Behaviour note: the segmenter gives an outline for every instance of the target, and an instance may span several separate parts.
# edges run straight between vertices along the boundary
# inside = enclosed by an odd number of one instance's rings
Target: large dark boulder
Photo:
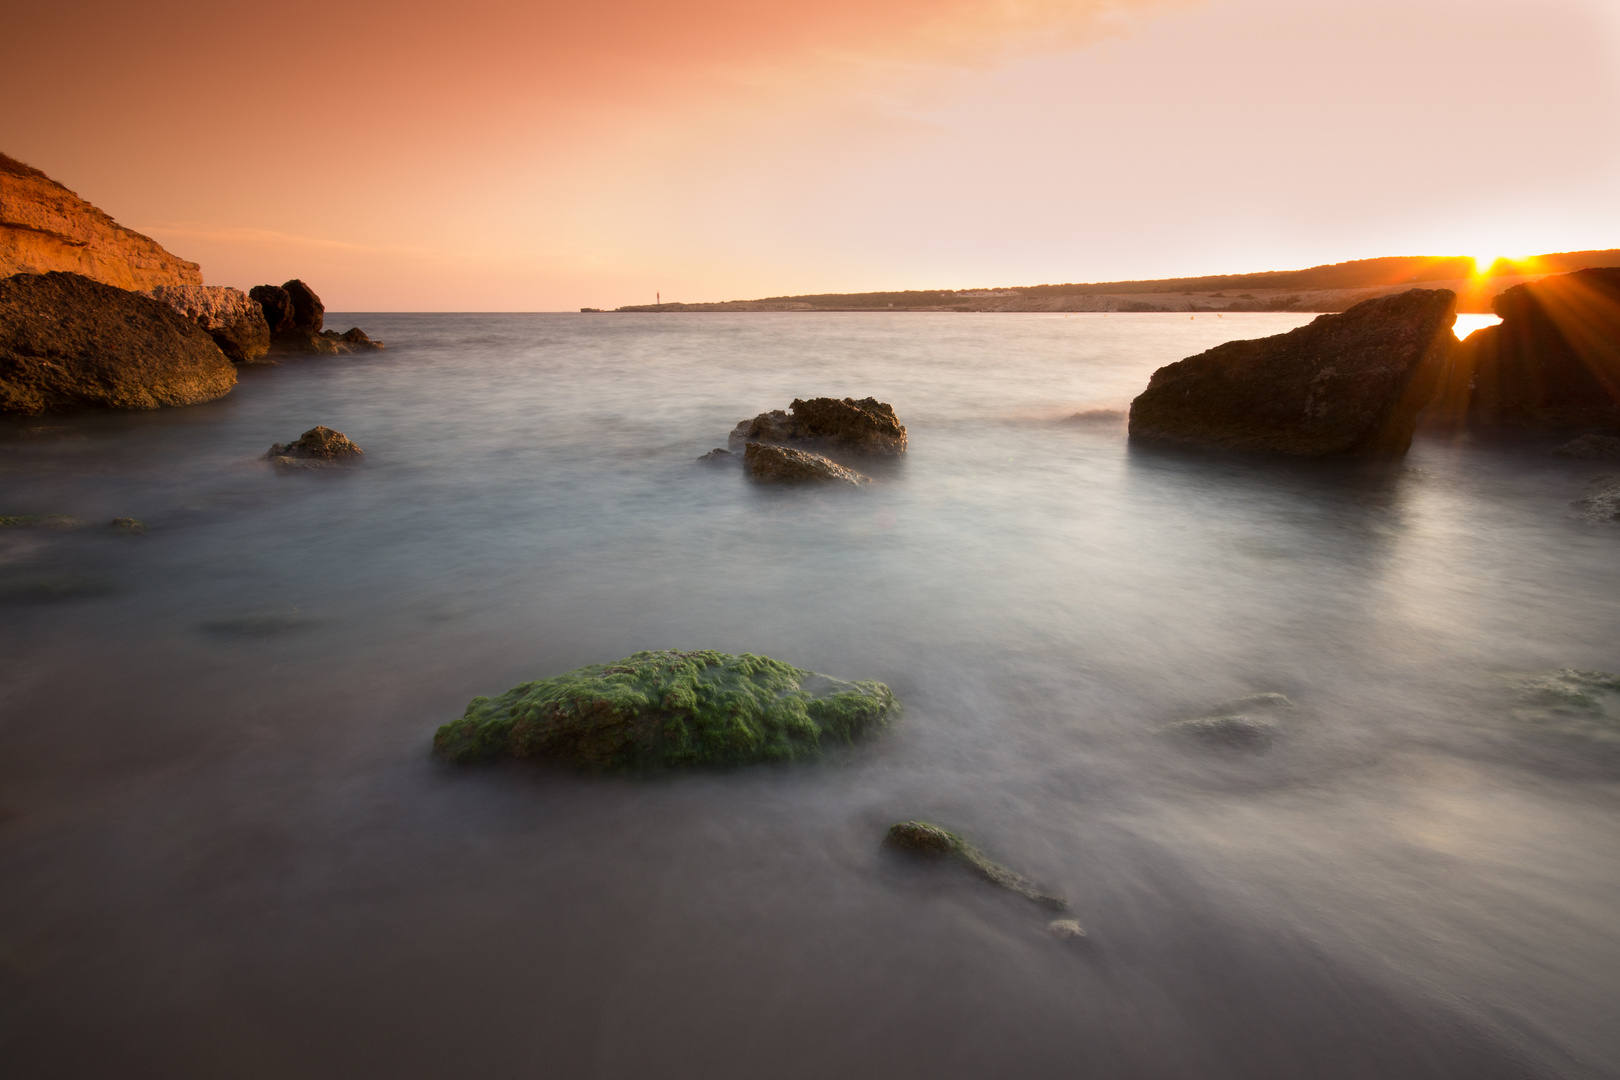
[[[288,295],[292,310],[292,328],[303,329],[318,333],[324,328],[324,306],[319,298],[310,287],[299,279],[293,279],[283,283],[282,287]]]
[[[223,352],[235,363],[253,363],[265,356],[270,347],[270,329],[260,304],[239,290],[229,287],[189,285],[185,286],[167,285],[150,290],[150,295],[191,319],[208,332]]]
[[[88,407],[147,409],[209,401],[227,394],[236,382],[235,367],[200,325],[154,298],[101,283],[75,273],[53,272],[41,275],[19,274],[0,280],[0,412],[29,414]]]
[[[298,354],[337,355],[385,348],[382,342],[372,340],[358,327],[341,334],[324,329],[324,304],[311,288],[299,279],[293,279],[280,286],[262,285],[253,288],[249,295],[259,304],[270,327],[269,353],[280,355]]]
[[[253,287],[249,292],[250,298],[259,304],[271,334],[274,335],[290,328],[293,324],[294,313],[291,299],[286,290],[280,286],[266,284]]]
[[[1492,306],[1503,322],[1472,333],[1458,351],[1449,382],[1467,390],[1467,418],[1477,424],[1556,429],[1620,424],[1620,267],[1587,269],[1516,286],[1496,296]]]
[[[1129,430],[1132,440],[1195,447],[1213,447],[1307,457],[1343,455],[1403,455],[1409,447],[1419,410],[1431,399],[1455,339],[1449,330],[1455,321],[1455,295],[1450,290],[1416,290],[1363,302],[1340,314],[1322,315],[1306,326],[1269,338],[1229,342],[1156,371],[1130,409]]]
[[[822,450],[851,452],[873,456],[896,456],[906,451],[907,435],[892,406],[869,397],[862,400],[822,398],[792,401],[789,412],[775,409],[739,423],[729,436],[730,447],[736,451],[751,442],[782,444],[800,443]]]

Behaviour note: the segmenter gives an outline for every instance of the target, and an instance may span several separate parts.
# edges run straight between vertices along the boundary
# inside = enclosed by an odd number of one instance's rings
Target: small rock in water
[[[753,654],[729,655],[710,650],[641,652],[610,664],[595,664],[518,686],[497,698],[475,697],[461,718],[437,729],[433,752],[453,762],[468,762],[504,756],[551,759],[589,771],[697,766],[720,767],[756,762],[807,759],[883,726],[897,706],[890,688],[873,681],[845,682]]]
[[[883,846],[912,855],[933,858],[951,858],[964,864],[977,876],[990,883],[1009,890],[1043,906],[1058,910],[1066,910],[1067,902],[1065,898],[1041,890],[1034,882],[992,861],[960,836],[938,826],[919,821],[903,821],[892,825],[885,835]]]
[[[818,482],[834,482],[857,486],[871,482],[870,478],[846,468],[820,455],[781,446],[751,442],[746,444],[743,459],[750,476],[755,481],[779,483]]]
[[[1294,705],[1284,694],[1267,692],[1232,700],[1219,705],[1213,714],[1176,721],[1161,729],[1165,734],[1192,738],[1207,745],[1240,750],[1263,750],[1269,747],[1281,731],[1279,723],[1263,714],[1293,709]]]
[[[274,444],[265,456],[275,465],[285,468],[321,468],[363,456],[363,450],[341,433],[324,426],[318,426],[307,431],[296,441],[285,444]]]
[[[1076,920],[1070,919],[1062,919],[1049,922],[1046,928],[1048,933],[1054,938],[1065,941],[1082,939],[1086,937],[1086,932]]]
[[[123,534],[130,535],[145,533],[147,529],[146,525],[138,519],[126,517],[121,517],[111,520],[109,527],[115,531]]]
[[[1063,423],[1091,427],[1122,428],[1126,426],[1127,415],[1123,410],[1105,409],[1092,409],[1076,413],[1066,418]]]
[[[727,463],[737,460],[738,455],[724,448],[715,448],[694,460],[700,463]]]
[[[1556,456],[1578,460],[1620,460],[1620,438],[1595,433],[1583,435],[1554,449],[1552,453]]]
[[[1531,732],[1564,739],[1589,750],[1620,752],[1620,676],[1605,672],[1567,669],[1515,677],[1512,683],[1518,701],[1512,715]]]

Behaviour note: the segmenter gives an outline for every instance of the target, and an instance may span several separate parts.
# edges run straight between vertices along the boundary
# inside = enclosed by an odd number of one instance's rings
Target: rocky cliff
[[[202,285],[199,265],[176,257],[152,239],[121,226],[108,215],[36,169],[0,153],[0,278],[19,273],[71,272],[127,290],[147,290],[162,286]]]

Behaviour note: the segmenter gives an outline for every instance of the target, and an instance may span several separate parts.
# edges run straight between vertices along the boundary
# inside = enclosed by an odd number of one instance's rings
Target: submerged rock
[[[1516,696],[1513,717],[1534,733],[1569,740],[1587,748],[1620,753],[1620,676],[1605,672],[1565,668],[1549,672],[1513,677],[1511,684]]]
[[[1164,734],[1194,740],[1210,746],[1231,749],[1259,751],[1269,748],[1281,732],[1278,715],[1294,709],[1294,703],[1281,693],[1262,693],[1222,703],[1211,714],[1177,721],[1161,729]]]
[[[1154,372],[1146,390],[1130,405],[1129,432],[1133,440],[1193,447],[1212,447],[1306,457],[1345,455],[1403,456],[1410,444],[1418,413],[1433,395],[1454,340],[1455,294],[1447,290],[1416,290],[1366,301],[1340,314],[1322,315],[1306,326],[1269,338],[1229,342]]]
[[[133,535],[144,534],[147,530],[147,526],[138,519],[126,517],[120,517],[112,520],[108,527],[118,533],[126,535]]]
[[[206,331],[165,303],[72,273],[56,272],[44,274],[17,274],[0,281],[0,413],[30,414],[90,407],[141,410],[211,401],[228,393],[236,383],[236,370]]]
[[[891,826],[885,836],[883,843],[885,847],[911,855],[935,859],[953,859],[964,865],[983,880],[1016,893],[1041,905],[1058,910],[1067,909],[1067,899],[1044,891],[1028,879],[990,860],[981,852],[958,835],[933,824],[919,821],[902,821]]]
[[[462,718],[438,728],[433,741],[434,753],[457,763],[504,756],[552,759],[587,770],[729,765],[806,758],[883,725],[896,706],[892,692],[880,682],[836,680],[760,656],[725,654],[710,650],[689,651],[644,651],[610,664],[597,664],[518,686],[497,698],[474,697]]]
[[[1468,421],[1489,425],[1542,428],[1620,425],[1620,267],[1586,269],[1515,286],[1499,294],[1491,304],[1503,322],[1471,333],[1457,351],[1443,402],[1454,412],[1465,410]]]
[[[297,441],[284,444],[274,444],[264,456],[277,466],[289,468],[317,468],[331,466],[363,456],[363,450],[343,434],[324,426],[317,426],[305,432]]]
[[[762,443],[750,442],[745,445],[743,461],[750,477],[756,481],[778,483],[821,482],[834,482],[857,486],[871,482],[870,478],[838,464],[823,456],[791,448]]]
[[[261,306],[246,294],[234,288],[195,285],[191,286],[161,286],[150,290],[149,295],[191,319],[209,334],[225,355],[235,363],[251,363],[263,358],[270,348],[270,329]]]
[[[1128,416],[1123,410],[1109,409],[1092,409],[1075,413],[1063,420],[1064,424],[1095,428],[1125,428]]]
[[[1051,936],[1061,941],[1071,941],[1086,938],[1086,933],[1077,920],[1069,919],[1049,921],[1046,929]]]
[[[1613,476],[1603,476],[1593,480],[1590,485],[1591,493],[1582,499],[1575,501],[1572,505],[1591,521],[1609,521],[1620,520],[1620,480]]]
[[[725,448],[715,448],[710,451],[696,458],[697,462],[710,464],[735,462],[740,456]]]
[[[19,528],[43,528],[57,530],[64,530],[77,528],[82,524],[79,520],[67,515],[0,515],[0,528],[12,529]]]
[[[1596,433],[1583,435],[1554,449],[1551,453],[1555,456],[1579,460],[1620,460],[1620,438]]]
[[[897,456],[907,449],[907,434],[892,406],[869,397],[860,400],[824,398],[794,399],[788,412],[775,409],[739,423],[729,436],[729,444],[734,451],[751,442],[779,444],[802,443],[825,449],[875,456]]]

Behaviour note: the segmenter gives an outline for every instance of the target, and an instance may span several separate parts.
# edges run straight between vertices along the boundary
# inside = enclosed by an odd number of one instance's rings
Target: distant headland
[[[1458,295],[1458,312],[1490,313],[1492,298],[1515,285],[1585,268],[1620,266],[1620,248],[1539,255],[1521,259],[1499,259],[1487,268],[1478,268],[1473,257],[1400,256],[1366,259],[1296,270],[1152,280],[1038,285],[1018,287],[802,295],[707,303],[668,303],[619,307],[618,312],[794,311],[1031,312],[1183,312],[1266,311],[1341,312],[1364,300],[1402,292],[1414,287],[1450,289]]]

